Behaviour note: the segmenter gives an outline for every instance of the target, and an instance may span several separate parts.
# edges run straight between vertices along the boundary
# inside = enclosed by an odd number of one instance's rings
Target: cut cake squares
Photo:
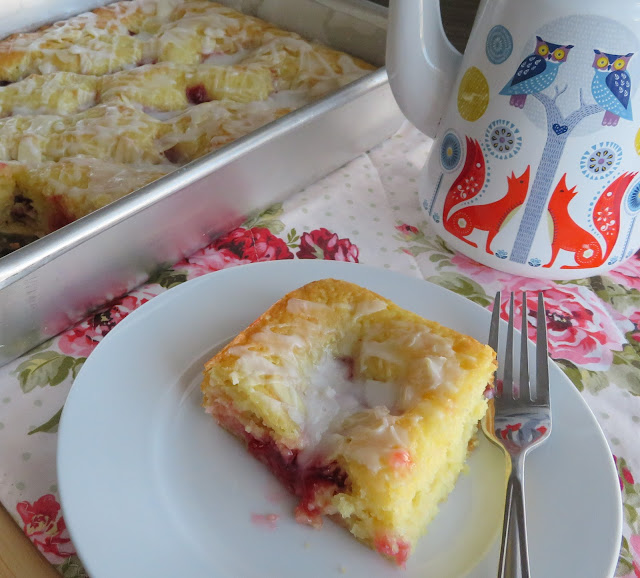
[[[204,0],[125,0],[28,32],[15,33],[0,42],[0,234],[41,237],[167,174],[372,71],[375,67],[353,56],[307,40],[297,34],[215,2]],[[50,172],[55,183],[42,192],[39,185]]]

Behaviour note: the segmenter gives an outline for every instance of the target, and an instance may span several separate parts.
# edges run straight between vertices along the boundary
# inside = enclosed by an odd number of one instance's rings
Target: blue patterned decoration
[[[540,267],[541,265],[541,260],[537,258],[532,258],[528,261],[528,265],[534,267]]]
[[[580,167],[583,175],[592,180],[598,180],[606,178],[616,170],[620,164],[622,159],[622,148],[615,142],[608,141],[594,145],[581,156]]]
[[[630,192],[627,197],[625,205],[627,210],[631,215],[635,215],[640,209],[640,177],[632,187]]]
[[[503,251],[502,249],[495,252],[495,256],[501,259],[505,259],[508,257],[508,253],[504,250]]]
[[[486,43],[486,55],[490,62],[497,65],[506,61],[512,53],[513,47],[513,39],[511,34],[508,29],[501,25],[496,25],[488,32]]]
[[[628,255],[627,252],[631,243],[631,239],[635,226],[636,219],[640,210],[640,177],[637,177],[632,184],[629,192],[624,203],[624,207],[627,213],[632,216],[631,222],[629,226],[622,254],[624,256],[628,257],[633,253],[633,249]]]
[[[440,217],[439,213],[434,213],[432,216],[434,222],[439,223],[440,221]]]
[[[553,131],[558,135],[565,134],[568,130],[568,125],[561,125],[555,122],[552,126]]]
[[[437,182],[434,194],[431,201],[430,205],[428,207],[425,199],[424,206],[428,212],[430,216],[433,211],[438,195],[444,175],[444,173],[441,173]]]
[[[490,154],[499,159],[509,159],[515,156],[520,150],[522,143],[522,137],[519,130],[514,123],[502,119],[491,122],[485,132],[485,148]]]
[[[441,164],[444,170],[448,172],[454,171],[460,164],[462,157],[462,145],[460,140],[454,132],[450,131],[444,135],[441,145],[440,156]]]
[[[630,100],[631,92],[631,78],[626,68],[629,58],[634,54],[620,55],[612,55],[595,50],[598,62],[602,57],[607,63],[601,67],[594,63],[594,75],[591,87],[592,96],[597,104],[606,111],[602,122],[602,126],[617,126],[620,117],[629,121],[633,119]],[[612,65],[616,60],[625,62],[623,69],[616,70]]]

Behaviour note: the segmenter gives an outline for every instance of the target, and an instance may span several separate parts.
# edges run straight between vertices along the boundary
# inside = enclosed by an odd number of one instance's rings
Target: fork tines
[[[501,393],[496,386],[496,397],[519,399],[523,401],[533,401],[537,405],[549,406],[548,354],[547,345],[546,316],[542,291],[538,293],[538,299],[536,321],[536,387],[535,396],[532,400],[531,393],[528,360],[528,321],[527,292],[522,292],[521,323],[520,366],[518,385],[514,387],[513,373],[514,317],[514,293],[511,292],[509,300],[509,315],[503,371],[502,389]],[[495,296],[488,343],[498,353],[500,316],[501,306],[501,294],[499,290]]]

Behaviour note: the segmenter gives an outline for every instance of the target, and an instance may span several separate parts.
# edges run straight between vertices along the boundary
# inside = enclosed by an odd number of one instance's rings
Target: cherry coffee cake
[[[32,32],[14,34],[0,42],[0,234],[42,236],[97,209],[226,144],[370,72],[374,67],[349,55],[309,41],[259,19],[207,0],[135,0],[118,2]]]
[[[204,408],[227,430],[242,440],[251,454],[264,463],[299,500],[295,514],[298,521],[320,527],[325,515],[347,528],[356,538],[402,566],[437,511],[439,503],[447,498],[463,468],[479,422],[488,408],[484,393],[495,371],[495,354],[489,346],[419,316],[366,289],[344,281],[326,279],[311,283],[286,295],[206,363],[202,387]]]

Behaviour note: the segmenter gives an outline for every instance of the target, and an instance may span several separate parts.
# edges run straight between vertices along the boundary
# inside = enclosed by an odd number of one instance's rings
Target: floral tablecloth
[[[275,259],[328,259],[365,263],[422,278],[449,289],[485,307],[490,307],[495,290],[545,291],[551,355],[583,395],[604,430],[617,464],[624,511],[624,533],[616,576],[640,577],[640,366],[640,253],[610,274],[571,282],[538,281],[494,271],[457,254],[430,230],[420,211],[416,180],[432,142],[406,123],[394,137],[286,201],[263,212],[187,259],[162,272],[141,287],[0,370],[0,500],[44,556],[67,578],[86,575],[68,535],[59,503],[55,463],[58,421],[69,389],[82,364],[105,335],[123,318],[153,297],[189,279],[224,268]],[[537,307],[533,299],[526,306],[533,312]]]

